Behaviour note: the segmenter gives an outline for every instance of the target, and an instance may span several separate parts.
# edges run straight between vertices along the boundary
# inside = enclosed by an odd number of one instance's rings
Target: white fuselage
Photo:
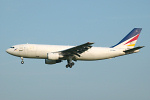
[[[28,58],[32,58],[47,59],[47,54],[51,52],[56,52],[68,49],[74,47],[72,46],[68,46],[52,45],[47,45],[31,44],[22,44],[20,45],[16,45],[12,47],[14,48],[10,48],[6,50],[9,54],[20,57]],[[80,57],[76,56],[76,60],[96,60],[107,59],[119,56],[125,55],[126,54],[122,51],[125,49],[110,48],[98,47],[92,47],[92,48],[88,50],[83,53],[82,53]]]

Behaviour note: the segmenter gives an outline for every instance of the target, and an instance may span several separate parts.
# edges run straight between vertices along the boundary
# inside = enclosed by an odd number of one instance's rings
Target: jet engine
[[[45,64],[54,64],[62,62],[61,60],[53,60],[45,59]]]
[[[60,56],[59,53],[54,53],[52,52],[47,54],[47,58],[50,60],[59,60]]]

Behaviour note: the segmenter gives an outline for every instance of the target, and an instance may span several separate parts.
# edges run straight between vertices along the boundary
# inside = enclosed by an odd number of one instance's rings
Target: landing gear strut
[[[21,64],[24,64],[23,57],[21,57],[22,61],[21,60]]]
[[[70,67],[71,69],[74,64],[74,62],[72,62],[72,57],[70,57],[67,59],[68,65],[67,63],[66,68]]]

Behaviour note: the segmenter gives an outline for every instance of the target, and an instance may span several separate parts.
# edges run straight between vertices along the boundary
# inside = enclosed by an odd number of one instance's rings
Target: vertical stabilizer
[[[139,36],[142,29],[143,28],[134,28],[131,32],[124,37],[119,43],[111,47],[114,48],[122,48],[129,49],[134,48],[135,45]]]

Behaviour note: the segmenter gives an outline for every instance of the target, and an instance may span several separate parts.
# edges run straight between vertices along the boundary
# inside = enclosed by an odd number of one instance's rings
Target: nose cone
[[[11,54],[11,50],[9,49],[7,49],[6,52],[10,54]]]

